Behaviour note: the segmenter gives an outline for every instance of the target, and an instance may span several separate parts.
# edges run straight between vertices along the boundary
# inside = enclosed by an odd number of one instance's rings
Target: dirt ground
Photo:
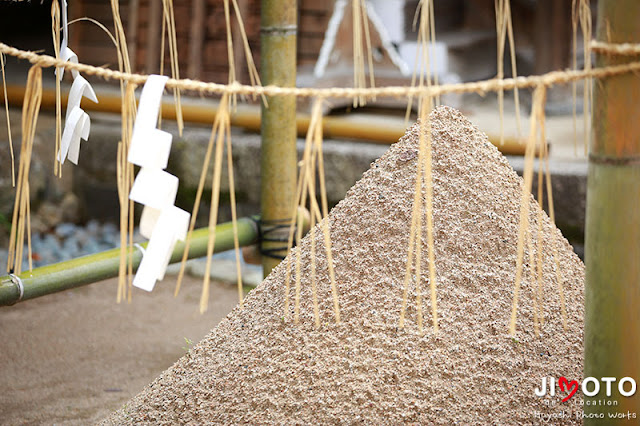
[[[157,285],[152,293],[134,291],[132,304],[115,304],[117,280],[113,279],[76,289],[43,297],[0,309],[0,364],[0,424],[90,424],[106,416],[140,391],[188,350],[190,342],[197,343],[237,304],[237,292],[233,285],[212,283],[209,311],[202,316],[197,312],[202,280],[186,277],[179,298],[172,297],[176,277],[169,277]]]

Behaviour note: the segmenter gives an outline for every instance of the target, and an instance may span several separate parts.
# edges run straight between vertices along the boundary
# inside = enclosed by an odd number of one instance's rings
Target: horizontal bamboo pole
[[[335,139],[346,138],[358,141],[380,144],[392,144],[398,141],[406,132],[403,119],[396,122],[372,118],[341,116],[328,116],[323,118],[323,134],[326,139]],[[231,125],[257,132],[261,129],[260,107],[251,105],[239,104],[231,116]],[[212,124],[218,109],[217,104],[213,103],[204,105],[195,103],[183,102],[182,109],[184,120],[195,123]],[[121,99],[118,93],[98,92],[97,96],[99,100],[98,104],[88,101],[82,102],[82,108],[86,111],[120,113]],[[489,135],[489,139],[504,155],[524,155],[525,146],[522,140],[516,138],[505,137],[504,144],[500,145],[500,135]],[[24,86],[10,85],[7,88],[7,95],[10,105],[16,107],[21,106],[24,98]],[[296,116],[296,128],[299,136],[306,136],[311,116],[299,112]],[[43,88],[41,109],[55,109],[55,90]],[[173,102],[163,102],[162,115],[165,119],[175,120],[176,114]],[[64,108],[67,101],[67,93],[63,93],[61,101]]]
[[[26,271],[19,276],[24,288],[24,292],[21,299],[19,286],[14,283],[9,276],[0,277],[0,306],[4,306],[93,283],[117,276],[119,268],[120,248],[37,268],[30,272]],[[256,216],[252,218],[242,218],[238,220],[238,234],[240,246],[249,246],[257,243],[259,239],[258,220]],[[190,244],[189,259],[206,256],[209,232],[208,228],[202,228],[193,232]],[[232,222],[227,222],[216,227],[216,239],[215,252],[221,252],[234,248]],[[170,263],[175,263],[181,260],[185,246],[183,242],[177,242],[171,257]],[[142,259],[141,251],[135,248],[131,251],[134,272]],[[146,248],[146,243],[140,245]]]

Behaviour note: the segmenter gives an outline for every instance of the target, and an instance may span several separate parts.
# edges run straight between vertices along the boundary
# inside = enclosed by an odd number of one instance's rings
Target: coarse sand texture
[[[533,324],[535,280],[531,276],[527,246],[515,337],[508,334],[515,276],[516,252],[522,182],[501,154],[478,129],[453,108],[440,107],[431,114],[433,162],[433,210],[438,309],[440,332],[432,333],[430,297],[424,297],[425,335],[417,333],[416,282],[410,284],[405,329],[397,329],[403,292],[418,151],[419,126],[414,126],[374,164],[329,215],[331,236],[342,323],[336,324],[321,230],[316,228],[316,271],[321,327],[315,329],[311,294],[310,237],[304,238],[298,248],[302,255],[300,324],[293,324],[294,302],[284,316],[286,263],[294,259],[290,256],[246,298],[243,309],[236,308],[203,340],[105,422],[113,424],[139,423],[308,424],[344,423],[387,424],[537,424],[540,413],[562,416],[553,424],[574,423],[581,404],[578,393],[567,402],[561,402],[563,395],[537,397],[534,392],[543,377],[582,378],[584,267],[558,229],[543,215],[543,323],[540,337],[535,337]],[[567,329],[563,331],[555,262],[550,246],[557,243],[567,307]],[[539,205],[531,198],[529,239],[536,255]],[[424,295],[428,295],[428,267],[423,263],[419,285]],[[426,238],[422,246],[422,259],[427,259]],[[289,294],[293,302],[296,293],[293,283]]]

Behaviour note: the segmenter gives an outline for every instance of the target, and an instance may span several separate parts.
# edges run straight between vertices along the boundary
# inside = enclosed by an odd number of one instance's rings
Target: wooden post
[[[571,16],[572,0],[543,0],[538,2],[535,11],[534,45],[535,53],[534,73],[541,74],[551,71],[565,69],[570,65],[571,53]]]
[[[593,122],[594,134],[590,148],[586,221],[586,268],[584,377],[593,377],[599,381],[604,377],[616,377],[611,387],[611,397],[606,396],[606,382],[600,382],[601,388],[597,395],[585,398],[584,412],[588,416],[605,415],[604,419],[614,413],[632,413],[635,423],[640,415],[640,391],[629,397],[621,395],[617,386],[622,378],[629,377],[637,382],[640,378],[640,119],[640,77],[630,73],[594,82]],[[599,0],[597,40],[615,43],[640,43],[640,2],[633,0]],[[639,59],[635,57],[598,55],[596,61],[598,66],[619,64]],[[594,419],[586,418],[584,424],[609,424],[613,420]],[[628,381],[623,388],[626,393],[630,391],[631,385]],[[616,401],[618,405],[602,405],[608,402]],[[587,401],[597,404],[587,406]],[[587,390],[593,391],[591,384]]]
[[[149,21],[147,31],[146,56],[146,73],[151,74],[158,73],[159,67],[159,58],[161,54],[164,55],[164,52],[160,52],[160,40],[162,36],[161,32],[162,6],[162,2],[159,0],[152,0],[149,5]]]
[[[205,35],[205,18],[206,14],[205,9],[205,0],[193,0],[191,7],[191,25],[189,39],[189,63],[187,73],[189,78],[193,79],[197,79],[201,77],[202,69],[202,65],[203,47]]]
[[[139,0],[129,0],[127,17],[128,21],[127,26],[128,52],[131,65],[131,69],[135,72],[137,68],[137,55],[139,15]]]
[[[288,231],[286,226],[291,224],[296,185],[297,163],[296,138],[296,100],[294,96],[287,97],[267,97],[268,105],[262,104],[261,203],[263,234],[262,250],[263,256],[263,270],[265,277],[286,255]],[[296,82],[296,53],[297,7],[296,0],[261,0],[261,80],[264,85],[275,85],[283,87],[294,87]]]

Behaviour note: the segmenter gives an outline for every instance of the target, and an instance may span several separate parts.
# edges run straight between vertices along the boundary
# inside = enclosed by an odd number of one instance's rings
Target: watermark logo
[[[624,377],[619,380],[615,377],[602,377],[598,379],[594,377],[587,377],[580,384],[578,380],[570,380],[565,377],[559,377],[557,380],[553,377],[542,377],[541,385],[535,388],[535,395],[541,397],[547,395],[556,396],[556,385],[562,395],[567,395],[562,398],[562,402],[566,402],[574,396],[578,390],[582,391],[583,395],[590,397],[598,396],[603,389],[606,397],[611,397],[614,389],[621,395],[625,397],[632,397],[636,392],[637,387],[635,379],[628,377]]]
[[[534,410],[533,414],[534,418],[544,423],[552,423],[564,419],[568,419],[574,416],[576,420],[582,421],[586,419],[608,419],[610,422],[614,420],[636,420],[638,416],[636,412],[616,410],[621,397],[631,397],[636,394],[637,386],[636,381],[630,377],[624,377],[619,379],[615,377],[587,377],[580,381],[575,379],[571,380],[565,377],[542,377],[539,386],[535,388],[535,395],[542,398],[542,404],[552,410]],[[580,391],[586,398],[580,399],[577,407],[569,401]],[[594,409],[583,411],[584,406],[599,406],[603,409]]]

